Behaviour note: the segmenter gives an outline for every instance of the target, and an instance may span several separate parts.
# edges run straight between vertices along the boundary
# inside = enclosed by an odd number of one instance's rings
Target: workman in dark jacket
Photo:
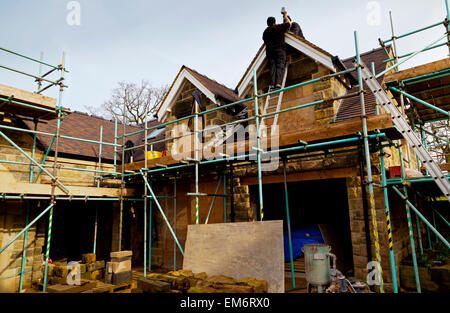
[[[273,17],[269,17],[267,20],[267,24],[268,26],[265,30],[263,34],[263,39],[266,46],[266,55],[268,59],[270,70],[270,89],[277,89],[281,88],[282,80],[286,65],[286,53],[285,34],[290,28],[292,23],[287,17],[285,12],[284,17],[287,22],[280,24],[276,24],[276,19]]]

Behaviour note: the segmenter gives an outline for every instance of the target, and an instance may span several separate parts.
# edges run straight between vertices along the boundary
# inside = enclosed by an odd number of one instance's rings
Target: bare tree
[[[450,153],[449,134],[449,120],[441,120],[443,121],[438,121],[428,124],[426,128],[429,132],[434,134],[436,136],[432,136],[428,134],[426,136],[429,152],[437,159],[438,163],[444,164],[445,163],[450,163]],[[437,137],[442,138],[438,139]]]
[[[108,118],[116,118],[121,122],[125,116],[125,123],[130,124],[143,124],[145,121],[145,113],[148,109],[148,114],[155,114],[169,88],[168,84],[160,87],[153,87],[147,80],[142,80],[139,85],[135,83],[122,81],[118,83],[118,87],[114,88],[110,98],[101,105],[101,112],[92,107],[86,106],[86,108],[91,114],[98,115],[104,115]]]

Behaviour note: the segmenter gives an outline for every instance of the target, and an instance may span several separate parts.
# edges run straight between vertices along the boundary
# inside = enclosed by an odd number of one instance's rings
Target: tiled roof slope
[[[79,112],[72,112],[63,119],[60,130],[60,135],[99,141],[100,137],[100,126],[103,126],[103,137],[102,142],[114,143],[115,129],[115,122],[109,120]],[[62,156],[85,159],[91,159],[98,160],[99,144],[61,138],[59,139],[58,151]],[[54,133],[56,129],[56,119],[47,122],[38,124],[37,130],[43,132]],[[110,145],[102,145],[102,161],[113,160],[114,156],[114,148]],[[52,137],[40,134],[37,134],[38,143],[46,150],[51,142]],[[143,144],[144,132],[126,138],[133,142],[135,146]],[[143,129],[143,126],[135,126],[125,125],[125,133],[131,133]],[[118,136],[123,135],[123,124],[118,123],[117,132]],[[28,128],[34,129],[34,122],[23,120]],[[143,153],[138,151],[135,155],[134,159],[142,158]],[[148,127],[156,125],[157,121],[148,121]],[[163,143],[153,148],[165,149]],[[164,138],[164,133],[159,136],[154,140],[159,140]],[[121,160],[121,153],[117,153],[117,160]],[[120,145],[122,139],[118,139]],[[52,150],[53,152],[55,147],[53,144]]]
[[[225,100],[231,102],[229,103],[235,102],[240,100],[237,94],[231,89],[204,75],[199,73],[193,69],[186,66],[182,66],[187,70],[209,90],[217,97],[220,97]]]
[[[340,122],[349,120],[360,117],[361,113],[361,108],[359,96],[345,99],[341,102],[335,118],[335,122]],[[368,52],[361,54],[361,59],[366,66],[370,67],[372,62],[374,62],[375,68],[375,72],[378,73],[386,69],[386,62],[382,61],[388,58],[382,47]],[[369,115],[375,115],[375,99],[371,91],[364,94],[366,114]],[[352,63],[355,57],[352,57],[347,59],[343,60],[344,65],[348,68],[354,67]],[[348,91],[348,93],[358,92],[358,88],[357,86]],[[385,77],[383,75],[377,79],[381,83]],[[357,75],[356,72],[352,72],[352,76],[357,79]],[[387,46],[387,50],[390,51],[390,46]]]

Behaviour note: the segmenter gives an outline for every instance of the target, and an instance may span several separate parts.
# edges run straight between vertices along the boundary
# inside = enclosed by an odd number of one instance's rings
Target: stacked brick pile
[[[137,285],[138,289],[146,293],[266,293],[268,290],[268,284],[266,280],[258,280],[254,278],[246,278],[239,280],[225,276],[213,276],[208,278],[207,274],[203,272],[196,274],[189,270],[170,271],[166,274],[155,273],[151,273],[144,277],[138,279]]]
[[[110,252],[111,261],[107,263],[106,267],[107,267],[105,278],[105,283],[120,284],[132,281],[131,260],[132,255],[132,251],[120,251],[118,252]]]

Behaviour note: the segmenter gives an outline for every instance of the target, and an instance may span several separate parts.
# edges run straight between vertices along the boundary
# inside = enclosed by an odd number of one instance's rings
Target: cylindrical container
[[[330,283],[330,265],[329,254],[331,247],[324,244],[307,244],[303,246],[302,251],[303,251],[305,260],[306,278],[309,284],[316,286],[321,286],[326,285]]]

